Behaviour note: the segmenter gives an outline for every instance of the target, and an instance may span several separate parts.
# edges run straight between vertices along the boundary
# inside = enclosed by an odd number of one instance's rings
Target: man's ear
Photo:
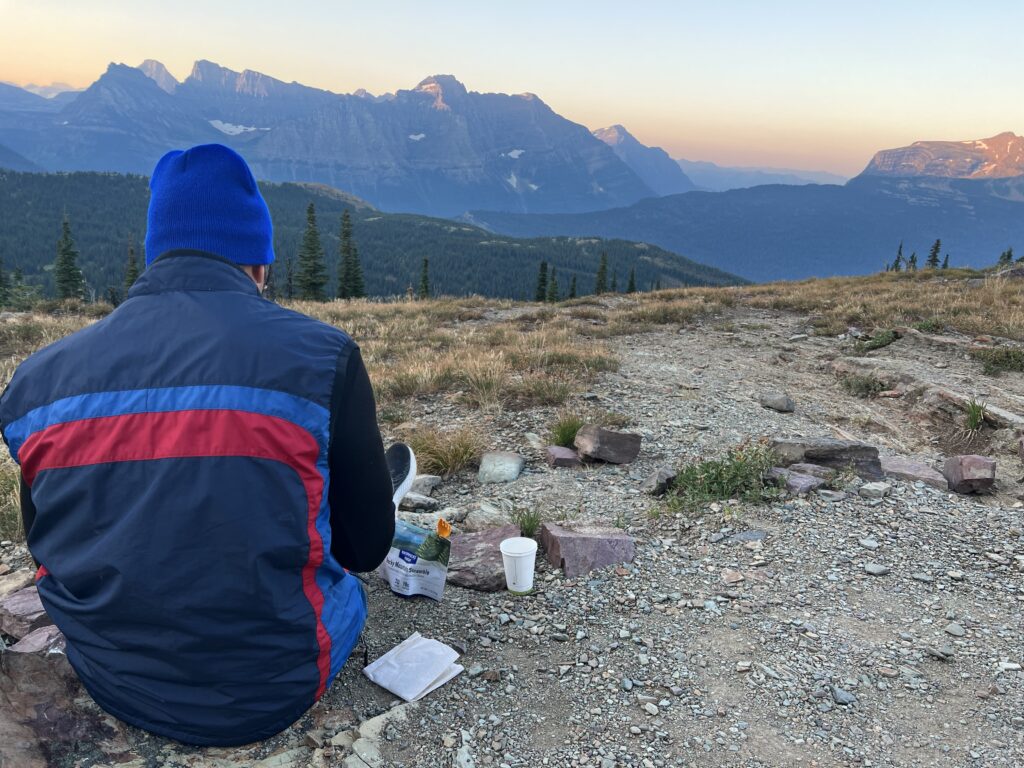
[[[253,268],[252,276],[258,287],[261,292],[265,289],[269,266],[267,265],[261,264],[259,265],[254,265]]]

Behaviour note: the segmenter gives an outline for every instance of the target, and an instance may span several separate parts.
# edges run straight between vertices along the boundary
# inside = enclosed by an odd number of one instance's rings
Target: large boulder
[[[860,477],[870,480],[881,480],[883,474],[877,448],[867,443],[823,437],[824,438],[774,439],[771,446],[784,466],[800,463],[809,463],[841,470],[850,468]]]
[[[994,485],[996,474],[996,463],[993,459],[978,455],[962,455],[949,458],[944,464],[943,473],[948,483],[948,488],[958,493],[983,493],[991,491]]]
[[[541,542],[545,548],[548,561],[554,566],[562,568],[565,577],[572,578],[586,574],[593,570],[611,565],[632,561],[635,553],[635,540],[617,528],[584,524],[562,525],[551,523],[544,523],[541,528]]]
[[[903,457],[887,456],[881,458],[882,472],[887,476],[893,477],[911,482],[921,482],[946,491],[948,486],[947,480],[941,473],[924,463]]]
[[[473,533],[463,533],[452,536],[447,582],[456,586],[483,591],[499,591],[506,587],[502,555],[498,546],[505,539],[520,536],[520,529],[512,524]]]
[[[585,425],[578,430],[574,443],[579,455],[584,458],[616,464],[632,463],[640,453],[642,439],[639,434],[614,431],[595,425]]]

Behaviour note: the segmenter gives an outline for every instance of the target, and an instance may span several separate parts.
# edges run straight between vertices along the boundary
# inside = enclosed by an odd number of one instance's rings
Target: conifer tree
[[[119,290],[116,286],[110,285],[107,288],[105,297],[108,304],[116,308],[121,302],[121,295]]]
[[[140,273],[133,242],[129,240],[128,249],[128,254],[124,274],[124,280],[123,280],[125,296],[138,278]]]
[[[54,277],[57,299],[83,298],[85,291],[85,281],[77,262],[78,252],[75,247],[68,218],[65,214],[62,224],[62,233],[57,245],[57,255],[54,264]]]
[[[428,257],[423,257],[418,293],[418,298],[422,300],[426,299],[430,297],[429,266],[429,261]]]
[[[285,276],[284,297],[289,300],[294,298],[294,262],[292,257],[288,256],[285,261]]]
[[[918,267],[916,252],[913,252],[907,262],[908,271],[912,271],[916,272]]]
[[[936,269],[940,266],[939,254],[941,247],[941,240],[937,239],[933,244],[926,260],[926,267],[930,269]]]
[[[608,263],[607,252],[602,252],[596,276],[594,293],[598,295],[605,293],[608,289],[607,284]]]
[[[997,265],[999,267],[1006,267],[1010,266],[1013,262],[1013,255],[1012,246],[1006,250],[1007,251],[1002,252],[999,258]]]
[[[555,268],[552,266],[548,282],[545,300],[550,303],[555,303],[559,301],[559,291]]]
[[[2,256],[0,259],[0,308],[7,306],[10,300],[10,280],[4,268]]]
[[[570,287],[568,297],[569,299],[573,299],[577,297],[577,280],[576,275],[573,275],[570,283]]]
[[[631,294],[636,292],[635,268],[631,268],[629,275],[627,287],[627,293]]]
[[[338,296],[345,299],[365,297],[366,293],[363,271],[359,260],[357,248],[352,237],[352,226],[350,213],[347,207],[343,212],[341,222],[339,274]]]
[[[297,260],[297,272],[295,279],[298,299],[326,302],[326,287],[328,280],[325,261],[325,256],[318,231],[314,203],[309,203],[307,210],[307,223]]]
[[[892,272],[901,272],[903,268],[903,264],[902,255],[898,254],[892,265]]]
[[[542,302],[547,300],[548,286],[548,266],[546,261],[542,261],[539,267],[535,295],[535,301]]]
[[[662,286],[661,287],[661,282],[660,277],[656,279],[653,290],[658,291],[660,291]]]
[[[613,294],[618,292],[617,273],[613,271],[612,276],[612,280],[610,290]]]
[[[17,311],[23,311],[30,310],[39,297],[38,290],[35,286],[31,286],[25,283],[23,274],[21,268],[17,268],[13,271],[10,282],[8,303],[11,308]]]
[[[949,256],[950,255],[946,254],[942,263],[941,268],[942,269],[944,270],[949,268]]]

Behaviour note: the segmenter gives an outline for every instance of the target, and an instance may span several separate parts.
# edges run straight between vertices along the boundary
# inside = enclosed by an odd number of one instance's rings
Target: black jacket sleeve
[[[392,486],[377,421],[374,394],[358,347],[351,347],[339,356],[332,395],[329,455],[329,500],[332,537],[331,552],[342,567],[354,571],[371,571],[384,561],[392,542],[395,524],[395,510],[392,498]]]
[[[23,475],[20,475],[20,493],[19,495],[24,535],[27,540],[31,528],[36,516],[36,509],[31,497],[31,491],[25,480]],[[40,564],[33,558],[37,568]]]

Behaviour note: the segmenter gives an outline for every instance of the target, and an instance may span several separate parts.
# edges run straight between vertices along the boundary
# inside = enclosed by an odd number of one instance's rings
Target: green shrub
[[[774,498],[778,495],[778,485],[766,476],[778,459],[767,440],[746,442],[729,449],[725,457],[718,459],[699,460],[686,464],[680,469],[668,497],[669,508],[673,510],[692,510],[707,502],[734,499],[753,502]]]
[[[841,377],[840,381],[841,385],[846,392],[860,398],[870,398],[885,390],[887,387],[884,382],[873,376],[869,375],[852,374]]]
[[[914,329],[924,333],[938,333],[945,330],[945,324],[935,318],[931,318],[916,323],[913,325]]]
[[[559,446],[570,448],[574,447],[574,442],[577,432],[586,422],[584,418],[578,414],[569,412],[561,412],[551,427],[550,438],[552,444]]]
[[[984,373],[990,375],[997,375],[1003,372],[1024,372],[1024,348],[1016,347],[997,347],[972,350],[970,354],[982,363]]]
[[[892,344],[899,338],[898,334],[893,330],[889,329],[880,332],[874,335],[865,341],[860,341],[855,344],[855,351],[860,354],[883,348]]]
[[[539,511],[535,506],[531,508],[516,508],[510,514],[511,522],[518,526],[523,537],[532,538],[537,534],[542,521],[542,517]]]
[[[972,396],[966,407],[965,422],[965,428],[968,433],[974,434],[980,431],[984,425],[987,414],[987,408],[985,404],[977,402]]]

